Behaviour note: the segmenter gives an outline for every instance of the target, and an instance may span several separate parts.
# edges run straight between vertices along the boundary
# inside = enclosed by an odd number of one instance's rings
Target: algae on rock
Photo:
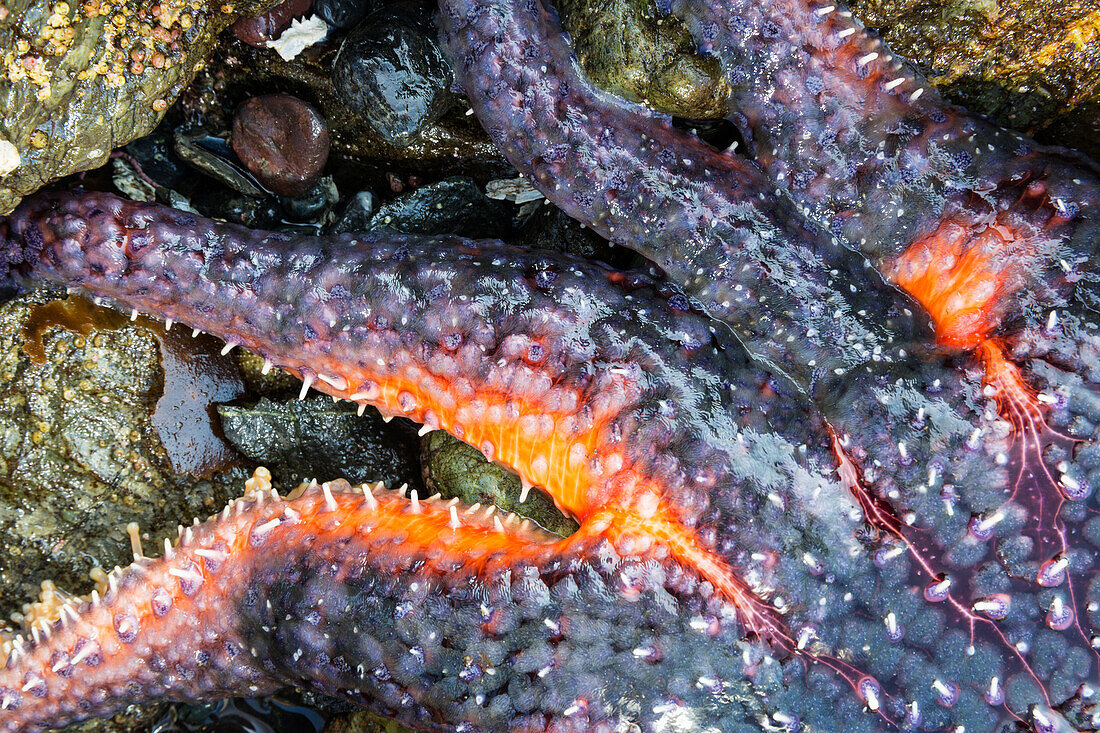
[[[1095,156],[1100,156],[1100,63],[1100,6],[1093,0],[852,0],[853,11],[869,26],[877,28],[896,52],[912,60],[951,100],[976,112],[992,116],[998,123],[1039,137],[1042,141],[1069,144]]]
[[[563,25],[572,37],[574,50],[582,67],[595,83],[613,92],[676,116],[701,119],[721,117],[726,112],[726,101],[729,91],[716,61],[695,55],[696,44],[677,17],[661,17],[653,0],[559,0],[556,4],[562,15]]]
[[[91,588],[87,573],[95,566],[127,565],[131,558],[125,524],[134,520],[147,534],[150,548],[181,524],[211,514],[238,492],[245,473],[236,469],[208,480],[177,473],[159,437],[153,414],[164,390],[160,345],[150,324],[134,324],[117,312],[100,309],[76,331],[69,325],[36,321],[36,315],[52,297],[42,290],[0,306],[0,534],[7,538],[0,566],[0,613],[5,617],[33,598],[40,580],[53,580],[66,591],[84,593]]]
[[[0,7],[0,107],[6,111],[0,126],[0,151],[7,162],[0,169],[0,216],[11,211],[21,198],[58,177],[103,165],[112,149],[150,132],[218,43],[218,33],[243,14],[251,15],[273,4],[272,0],[161,0],[155,3],[132,0],[9,0]]]

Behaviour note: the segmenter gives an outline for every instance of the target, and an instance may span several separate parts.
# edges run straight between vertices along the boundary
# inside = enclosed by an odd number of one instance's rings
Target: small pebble
[[[264,47],[268,41],[276,40],[285,30],[289,28],[293,20],[300,18],[310,11],[312,0],[285,0],[261,15],[250,18],[244,18],[235,22],[232,27],[235,36],[243,42],[253,46]]]
[[[295,197],[279,196],[279,203],[287,219],[293,222],[313,222],[322,217],[326,211],[330,210],[339,198],[339,194],[331,178],[326,178],[302,195]]]
[[[336,91],[386,142],[401,146],[412,144],[422,129],[444,114],[452,102],[450,91],[452,72],[423,13],[414,6],[403,5],[384,9],[370,15],[347,36],[334,63],[333,78]]]
[[[231,146],[242,162],[262,184],[277,194],[294,197],[303,195],[315,185],[327,161],[330,141],[328,127],[324,119],[312,106],[290,95],[276,94],[251,98],[242,104],[235,116],[232,127]]]
[[[371,219],[375,209],[376,203],[374,194],[368,190],[363,190],[350,197],[344,209],[330,227],[329,233],[335,234],[366,231],[369,227]]]

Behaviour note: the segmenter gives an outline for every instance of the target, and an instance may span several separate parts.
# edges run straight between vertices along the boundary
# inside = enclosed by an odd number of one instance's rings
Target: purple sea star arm
[[[116,712],[131,704],[260,696],[293,684],[336,695],[425,731],[551,730],[555,719],[570,721],[572,731],[600,725],[616,727],[660,717],[648,710],[671,704],[685,714],[735,726],[761,706],[750,699],[713,716],[720,690],[691,684],[700,677],[713,676],[718,687],[747,694],[734,611],[699,598],[692,571],[645,557],[619,557],[611,544],[586,540],[557,551],[549,544],[514,550],[531,532],[510,532],[506,542],[491,520],[462,508],[462,527],[451,530],[445,504],[421,499],[417,515],[399,492],[338,482],[312,486],[294,500],[254,491],[208,522],[187,529],[162,558],[144,558],[111,574],[104,592],[64,607],[60,620],[37,627],[33,639],[20,640],[0,663],[0,732],[27,733]],[[694,609],[726,615],[724,630],[702,635],[689,627]],[[481,546],[480,553],[455,551],[462,541]],[[436,532],[429,543],[416,535],[423,525]]]
[[[909,291],[933,313],[942,342],[972,348],[1000,324],[1022,319],[1036,323],[1073,295],[1093,309],[1098,304],[1096,251],[1100,236],[1100,168],[1084,156],[1062,148],[1042,146],[1020,134],[1000,128],[949,103],[903,59],[897,57],[841,3],[830,0],[672,0],[667,4],[688,22],[703,51],[719,58],[732,87],[731,116],[749,142],[749,152],[780,189],[794,198],[807,215],[867,255],[887,278]]]
[[[556,205],[617,243],[636,249],[661,267],[711,314],[729,324],[754,355],[793,378],[803,389],[810,390],[816,377],[895,357],[905,340],[926,334],[909,301],[884,284],[864,261],[812,226],[806,229],[799,213],[750,162],[724,156],[693,137],[674,129],[667,119],[599,91],[582,76],[552,12],[537,2],[502,3],[447,0],[441,4],[441,22],[445,41],[474,110],[508,158]]]
[[[258,352],[326,391],[449,430],[538,483],[583,522],[577,536],[555,543],[487,510],[389,492],[358,493],[322,486],[295,500],[253,498],[194,530],[163,560],[141,561],[111,582],[119,588],[78,607],[39,641],[20,643],[0,668],[0,730],[17,731],[103,713],[151,696],[196,699],[261,691],[281,683],[304,684],[375,707],[426,730],[566,730],[690,721],[731,731],[769,713],[829,719],[841,708],[867,731],[881,729],[882,719],[858,714],[862,703],[824,666],[812,681],[825,689],[812,697],[800,667],[788,675],[751,632],[793,649],[783,623],[748,586],[747,575],[763,589],[783,587],[789,624],[821,624],[828,644],[844,644],[839,622],[854,606],[873,608],[879,585],[862,586],[844,603],[819,603],[846,592],[849,579],[874,565],[855,539],[854,501],[830,475],[831,444],[820,418],[799,394],[752,362],[735,343],[720,350],[710,339],[710,320],[688,309],[675,289],[642,273],[622,273],[561,255],[523,252],[495,242],[382,234],[322,238],[258,232],[98,193],[30,198],[0,226],[0,252],[18,277],[64,285],[87,295],[198,327]],[[830,582],[786,547],[806,545],[836,576]],[[102,655],[81,655],[94,642]],[[811,697],[833,704],[805,707]]]

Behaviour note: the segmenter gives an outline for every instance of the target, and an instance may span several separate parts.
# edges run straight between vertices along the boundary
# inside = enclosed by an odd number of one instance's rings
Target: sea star
[[[114,578],[106,595],[67,612],[27,648],[18,643],[0,677],[5,731],[102,714],[149,695],[194,699],[260,692],[293,682],[344,695],[421,727],[549,729],[682,725],[730,729],[769,716],[774,723],[878,728],[886,717],[932,728],[954,721],[981,730],[1009,712],[998,706],[1006,691],[1017,713],[1055,721],[1042,684],[1062,703],[1093,670],[1090,652],[1069,654],[1077,667],[1029,667],[1013,656],[990,622],[975,621],[938,580],[922,593],[900,538],[860,532],[863,515],[845,482],[834,480],[834,438],[813,407],[732,343],[713,343],[713,323],[661,280],[491,243],[381,235],[322,239],[255,232],[105,195],[58,195],[27,201],[5,224],[4,262],[19,275],[45,279],[212,332],[246,346],[326,391],[449,430],[539,485],[583,524],[572,538],[556,542],[473,509],[384,492],[377,497],[322,486],[296,500],[236,504],[223,518],[191,530],[162,560],[141,560]],[[1005,633],[1026,632],[1033,643],[1080,648],[1067,579],[1081,564],[1044,568],[1054,586],[1044,619],[1066,632],[1044,631],[1042,601],[1024,587],[1003,601],[1008,576],[984,565],[973,586],[989,616],[1008,604]],[[1095,551],[1082,546],[1071,557],[1090,565]],[[989,467],[982,449],[962,463]],[[982,543],[967,539],[972,560],[980,559]],[[1023,517],[1010,510],[1003,526],[1018,527]],[[976,530],[990,536],[1002,529],[995,521]],[[924,639],[941,633],[944,641],[929,650]],[[960,614],[973,624],[947,628]],[[884,718],[860,714],[864,703]]]
[[[1085,487],[1074,477],[1054,479],[1066,468],[1083,477],[1095,463],[1094,412],[1100,345],[1090,313],[1095,268],[1078,252],[1088,247],[1095,225],[1081,210],[1099,197],[1086,161],[1076,158],[1075,178],[1032,191],[1036,199],[1005,215],[1018,230],[1031,226],[1028,254],[1063,260],[1054,274],[1042,268],[1025,280],[1006,275],[990,288],[989,266],[1008,272],[1033,265],[1001,249],[967,281],[945,283],[925,278],[944,291],[934,297],[911,288],[931,312],[938,342],[956,347],[977,347],[985,374],[966,374],[967,357],[926,356],[916,370],[905,365],[906,336],[921,335],[902,318],[876,330],[882,314],[905,315],[905,303],[861,273],[847,298],[840,287],[828,294],[849,307],[821,309],[846,321],[823,339],[810,314],[817,299],[798,296],[797,289],[848,277],[865,262],[850,259],[806,210],[752,162],[711,148],[672,127],[666,118],[600,92],[583,77],[552,14],[536,0],[443,1],[441,17],[444,37],[474,111],[506,155],[554,203],[611,239],[655,260],[712,315],[730,324],[752,353],[786,373],[814,399],[838,436],[839,473],[861,499],[870,521],[889,529],[867,492],[889,503],[898,515],[929,531],[903,534],[918,563],[932,573],[936,564],[949,565],[955,584],[971,563],[959,550],[1013,511],[1029,517],[1013,550],[1002,540],[997,551],[1005,569],[1017,551],[1038,565],[1070,551],[1093,509],[1065,512],[1064,500]],[[767,76],[772,62],[801,83],[805,64],[828,63],[798,49],[797,64],[749,34],[724,45],[762,65],[763,89],[784,88],[785,75]],[[988,253],[989,245],[976,221],[988,216],[984,201],[944,210],[933,203],[922,222],[942,215],[947,228],[969,215],[973,252]],[[983,424],[976,414],[989,407],[967,402],[980,378],[1005,419],[998,426]],[[1007,339],[990,339],[989,325],[1022,309],[1034,316]],[[1069,152],[1037,149],[1032,164],[1068,172]],[[1004,441],[990,464],[965,454],[995,434]],[[726,6],[709,9],[696,2],[696,12],[722,16],[732,30],[743,21]],[[795,336],[784,361],[771,358],[767,337],[780,349],[788,332]],[[746,14],[784,13],[782,3],[747,4]],[[877,107],[870,104],[848,115],[876,124]],[[942,140],[913,139],[907,153],[916,154],[922,145],[936,152]],[[1059,214],[1065,187],[1075,190],[1078,204]],[[801,113],[801,105],[782,109],[782,99],[772,106],[787,120]],[[1008,486],[1016,509],[999,504],[1006,496],[991,485]],[[970,608],[990,607],[974,595],[972,575]],[[753,82],[754,65],[747,63],[741,74]],[[996,159],[984,174],[1001,175]],[[1096,607],[1082,604],[1077,614],[1094,613]],[[867,301],[879,303],[877,313],[862,308]],[[867,149],[848,139],[856,156]],[[1081,652],[1093,645],[1081,632]],[[899,321],[906,330],[890,338]],[[1095,658],[1088,679],[1097,680]],[[996,468],[1013,463],[1011,475]],[[699,33],[715,35],[706,22]],[[840,124],[827,116],[822,127]],[[960,528],[969,519],[971,537]],[[977,290],[985,299],[970,303]]]
[[[180,546],[114,576],[106,594],[64,614],[25,648],[18,642],[0,675],[1,729],[11,731],[101,714],[152,695],[193,699],[255,693],[293,682],[344,695],[424,728],[613,729],[625,724],[697,723],[728,729],[766,714],[788,719],[862,715],[829,670],[837,669],[878,708],[889,705],[876,683],[835,658],[803,679],[800,665],[787,669],[748,633],[813,658],[857,608],[868,613],[863,634],[885,634],[876,607],[910,591],[897,571],[886,584],[868,581],[876,564],[857,538],[860,514],[846,488],[832,478],[832,440],[813,408],[732,344],[720,350],[711,340],[711,323],[665,282],[559,256],[518,251],[502,244],[383,235],[322,239],[255,232],[105,195],[59,195],[30,199],[4,224],[4,260],[21,275],[45,279],[221,335],[250,348],[323,390],[449,430],[547,490],[564,510],[583,520],[578,534],[559,542],[476,507],[322,486],[295,500],[239,503],[213,522],[184,532]],[[948,670],[914,657],[922,677],[948,680]],[[761,596],[788,614],[782,623]],[[897,624],[907,623],[912,609],[899,609]],[[935,611],[917,624],[937,624]]]
[[[422,727],[546,728],[759,726],[876,729],[888,719],[910,728],[988,730],[1016,715],[1041,728],[1082,713],[1098,664],[1090,643],[1097,601],[1095,531],[1089,516],[1093,444],[1042,436],[1059,485],[1008,469],[1042,473],[1043,462],[1013,461],[1010,427],[983,401],[981,378],[934,354],[912,359],[920,318],[835,241],[807,226],[753,165],[709,150],[646,112],[595,93],[577,73],[551,18],[537,4],[465,3],[444,18],[472,99],[491,132],[552,197],[617,240],[648,251],[712,313],[724,319],[779,379],[750,362],[739,344],[666,283],[553,256],[522,254],[497,244],[366,236],[347,254],[348,242],[265,235],[103,197],[39,199],[9,220],[8,264],[247,344],[330,393],[358,399],[448,429],[547,489],[561,507],[584,520],[577,536],[545,547],[536,533],[467,525],[437,503],[319,488],[292,503],[239,504],[239,522],[197,529],[167,561],[143,561],[120,577],[136,586],[90,606],[40,644],[12,655],[0,685],[6,708],[33,711],[40,690],[44,718],[59,723],[78,697],[94,715],[163,684],[190,698],[300,682],[372,703]],[[1086,439],[1092,434],[1091,396],[1070,373],[1049,369],[1046,420]],[[180,664],[131,691],[125,654],[105,660],[76,643],[94,634],[106,644],[162,644],[150,657]],[[120,690],[102,702],[103,680],[87,693],[51,696],[49,683],[83,652]],[[157,622],[156,587],[201,597],[221,646],[216,648],[170,608]],[[205,546],[191,555],[192,541],[215,543],[233,530],[262,540],[264,554]],[[348,527],[321,532],[312,516],[348,507]],[[436,611],[418,617],[413,601]],[[904,530],[893,513],[918,525]]]
[[[1005,130],[944,101],[937,90],[860,23],[842,4],[825,1],[669,0],[663,4],[685,17],[704,50],[720,59],[731,85],[730,116],[742,130],[753,158],[798,203],[806,215],[840,235],[870,258],[883,274],[915,296],[932,314],[941,343],[973,349],[1007,321],[1014,333],[1041,325],[1052,308],[1084,309],[1096,307],[1096,249],[1100,229],[1095,208],[1100,196],[1100,168],[1086,157],[1066,149],[1043,146],[1018,133]]]

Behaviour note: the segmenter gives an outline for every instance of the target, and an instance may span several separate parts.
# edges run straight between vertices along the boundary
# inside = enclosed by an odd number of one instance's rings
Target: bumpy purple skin
[[[867,489],[920,530],[904,532],[917,554],[932,567],[948,571],[964,607],[998,592],[1008,592],[1023,612],[998,626],[1012,643],[1028,640],[1027,663],[1047,671],[1063,663],[1078,672],[1053,684],[1052,702],[1063,704],[1083,681],[1098,681],[1096,656],[1090,647],[1098,618],[1088,605],[1096,599],[1094,525],[1095,498],[1080,496],[1066,503],[1057,483],[1062,472],[1078,487],[1099,481],[1098,410],[1092,388],[1100,362],[1095,330],[1081,304],[1060,302],[1036,283],[1023,333],[1015,340],[1013,358],[1031,358],[1027,377],[1050,401],[1044,412],[1049,431],[1012,433],[997,419],[998,405],[982,393],[980,369],[965,357],[882,362],[836,359],[852,367],[803,384],[859,466]],[[440,23],[459,78],[484,126],[511,159],[554,203],[615,241],[652,257],[714,316],[732,325],[738,334],[771,304],[735,294],[754,290],[735,275],[750,270],[768,288],[766,241],[782,253],[784,240],[813,251],[828,268],[843,261],[821,230],[800,231],[781,189],[768,189],[754,165],[715,152],[670,128],[665,119],[598,91],[581,76],[551,11],[532,0],[443,1]],[[1073,599],[1082,626],[1063,647],[1048,645],[1045,631],[1034,627],[1053,600],[1034,580],[1040,563],[1064,550],[1081,562]],[[822,353],[845,352],[845,346],[808,339],[789,345],[781,332],[761,347],[751,334],[745,339],[755,355],[786,348],[786,356],[771,360],[799,380]],[[815,327],[812,299],[785,314],[804,328]],[[880,287],[858,277],[851,304],[882,296]],[[955,639],[936,654],[961,654],[967,645]],[[896,347],[904,338],[890,335],[889,324],[878,334]],[[991,624],[978,623],[978,633],[997,636]],[[965,629],[969,622],[957,613],[950,622]],[[996,538],[987,537],[987,519],[997,526]],[[813,266],[798,271],[816,283]],[[847,297],[839,283],[832,297]]]
[[[774,187],[753,163],[725,155],[672,127],[670,119],[602,92],[585,80],[552,13],[536,3],[489,3],[452,0],[441,3],[441,27],[458,79],[491,137],[519,170],[530,178],[556,205],[613,241],[636,250],[658,265],[712,314],[728,324],[751,352],[807,389],[834,372],[897,358],[898,345],[928,333],[925,318],[907,297],[888,286],[866,263],[811,223],[808,227],[792,202],[774,196]]]
[[[365,362],[413,355],[427,363],[444,347],[452,321],[471,350],[461,367],[474,377],[496,368],[508,336],[531,335],[548,345],[559,381],[591,387],[612,366],[644,369],[643,392],[618,417],[639,470],[658,481],[683,517],[723,559],[783,601],[783,620],[795,638],[876,678],[876,683],[841,678],[824,663],[747,641],[730,605],[717,599],[689,566],[619,556],[609,544],[598,543],[578,555],[517,564],[501,577],[423,574],[418,556],[314,540],[248,559],[246,593],[225,610],[237,619],[233,637],[255,649],[267,676],[345,696],[427,730],[567,730],[635,723],[648,731],[680,721],[725,731],[757,730],[762,715],[779,727],[861,731],[888,729],[887,717],[908,729],[992,731],[1011,714],[985,702],[983,690],[996,675],[1017,716],[1057,718],[1031,676],[986,622],[978,622],[975,636],[948,603],[923,600],[927,577],[889,534],[867,531],[849,489],[836,480],[829,428],[803,396],[756,365],[742,348],[711,339],[712,321],[690,310],[676,288],[643,274],[619,275],[599,266],[554,254],[526,253],[492,242],[379,234],[318,238],[256,232],[157,207],[93,194],[42,196],[26,201],[0,228],[0,251],[14,277],[50,281],[207,330],[305,373],[322,355]],[[990,437],[952,454],[930,490],[900,480],[898,505],[914,502],[921,530],[911,533],[920,555],[956,580],[952,592],[965,605],[998,591],[1012,594],[1012,611],[999,627],[1013,641],[1028,640],[1030,664],[1053,704],[1070,718],[1091,712],[1077,688],[1096,677],[1096,658],[1087,641],[1100,619],[1085,606],[1100,599],[1095,570],[1100,535],[1092,495],[1066,505],[1061,514],[1071,558],[1068,576],[1081,625],[1059,633],[1044,626],[1052,595],[1070,589],[1035,585],[1040,556],[1020,543],[1033,535],[1028,512],[1012,512],[980,541],[968,538],[966,526],[972,507],[999,508],[1013,490],[1012,476],[993,459],[1002,445]],[[912,435],[914,451],[952,451],[976,419],[966,409],[974,397],[929,384],[919,367],[904,380],[874,382],[887,405],[837,397],[844,410],[860,414],[860,428],[896,441]],[[877,469],[887,477],[928,474],[924,455],[913,453]],[[853,687],[865,690],[877,683],[884,717],[867,713]],[[121,703],[113,698],[87,707],[80,715],[105,715]],[[958,685],[958,700],[945,704],[933,680]],[[181,638],[178,643],[203,651],[203,639]],[[907,411],[916,402],[928,408],[920,420]],[[577,696],[588,701],[579,719]]]
[[[829,0],[666,0],[662,5],[686,19],[703,52],[717,56],[733,89],[729,113],[748,143],[748,151],[780,189],[795,199],[810,219],[837,234],[885,270],[911,244],[935,231],[942,221],[952,220],[978,231],[995,222],[1016,231],[1019,251],[1014,256],[1035,259],[1026,272],[1018,308],[1006,308],[1008,317],[1039,324],[1050,307],[1095,308],[1099,301],[1097,247],[1100,237],[1100,167],[1081,154],[1063,148],[1044,146],[1018,133],[1004,130],[949,103],[906,61],[896,56],[841,3]]]
[[[365,362],[412,352],[428,363],[455,331],[471,351],[461,368],[482,374],[515,357],[503,350],[506,339],[527,334],[546,344],[561,383],[583,385],[597,398],[599,381],[611,366],[645,370],[644,391],[618,418],[640,469],[660,482],[685,517],[720,555],[769,586],[783,589],[792,624],[838,628],[857,607],[870,614],[884,586],[860,579],[875,566],[856,540],[851,498],[831,477],[828,433],[810,406],[734,347],[719,349],[711,342],[709,319],[687,309],[678,291],[643,274],[619,275],[595,265],[552,254],[526,253],[492,242],[382,234],[313,238],[255,232],[154,206],[95,195],[29,198],[0,228],[0,250],[17,277],[59,283],[127,307],[155,312],[232,339],[248,341],[276,363],[305,371],[322,353]],[[359,701],[427,730],[575,729],[636,723],[648,728],[682,717],[725,730],[752,729],[758,716],[785,711],[808,720],[842,711],[861,729],[872,730],[881,720],[859,714],[860,705],[827,670],[768,660],[760,646],[744,642],[734,609],[699,582],[693,567],[620,557],[602,542],[581,557],[557,556],[540,565],[515,565],[497,577],[423,574],[420,558],[372,546],[331,546],[322,538],[246,559],[247,591],[226,610],[238,623],[226,636],[257,652],[270,679],[309,685]],[[828,573],[810,572],[797,548],[817,553]],[[86,707],[82,715],[104,715],[121,703],[115,697]],[[206,652],[203,639],[181,638],[178,643]],[[579,696],[589,701],[581,713],[568,712]]]

